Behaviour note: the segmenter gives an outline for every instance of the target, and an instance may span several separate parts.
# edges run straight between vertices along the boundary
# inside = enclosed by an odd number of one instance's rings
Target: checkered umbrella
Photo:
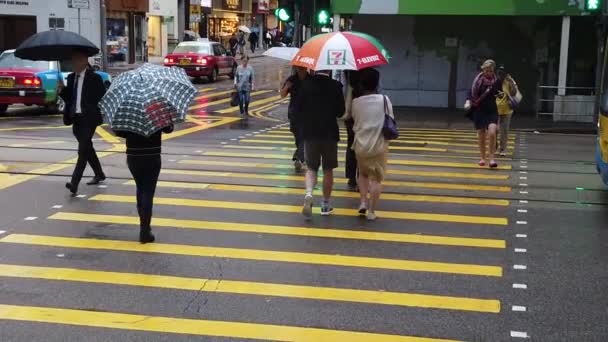
[[[128,131],[145,136],[149,136],[171,124],[184,121],[191,102],[197,92],[183,69],[173,67],[169,68],[145,63],[142,67],[122,74],[115,78],[110,88],[100,102],[101,111],[107,118],[113,130],[120,131]]]

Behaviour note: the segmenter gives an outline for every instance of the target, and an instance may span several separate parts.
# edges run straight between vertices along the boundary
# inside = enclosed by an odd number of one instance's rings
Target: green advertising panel
[[[540,16],[585,15],[585,0],[332,0],[332,8],[334,13],[347,14],[392,14],[415,15],[519,15]]]

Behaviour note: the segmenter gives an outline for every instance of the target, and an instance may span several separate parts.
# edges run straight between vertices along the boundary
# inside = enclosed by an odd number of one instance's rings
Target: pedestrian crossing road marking
[[[198,100],[211,98],[219,96],[224,95],[230,94],[235,91],[234,89],[230,89],[230,90],[223,91],[206,94],[198,96],[194,98],[194,101]]]
[[[276,95],[267,98],[250,102],[250,108],[252,108],[252,111],[255,106],[259,106],[273,102],[277,101],[281,99],[280,95]],[[234,106],[236,107],[232,107],[220,110],[214,111],[216,113],[223,114],[234,113],[240,111],[239,106]]]
[[[269,203],[239,202],[202,200],[179,198],[155,197],[154,202],[159,205],[225,209],[270,212],[295,213],[300,213],[303,208],[300,206],[275,204]],[[445,222],[471,224],[478,224],[497,225],[504,226],[509,224],[507,218],[495,217],[441,214],[429,213],[383,211],[376,211],[377,215],[383,219],[412,220],[438,222]],[[88,199],[94,201],[114,202],[123,203],[136,203],[135,196],[111,195],[96,195]],[[341,216],[351,216],[358,217],[358,209],[334,208],[334,215]],[[314,208],[317,215],[320,211],[319,208]]]
[[[221,321],[187,319],[183,318],[160,317],[118,313],[43,307],[4,305],[0,304],[0,319],[6,320],[23,321],[116,329],[179,334],[205,336],[230,337],[244,339],[257,339],[267,341],[302,341],[319,342],[323,341],[376,342],[458,342],[455,340],[378,334],[366,332],[346,331],[278,325]]]
[[[191,175],[207,177],[224,177],[250,179],[281,180],[300,181],[304,181],[304,176],[291,175],[285,174],[263,174],[226,172],[210,171],[188,170],[164,169],[160,172],[164,174],[183,175]],[[450,190],[488,191],[493,192],[509,192],[513,189],[508,186],[480,185],[472,184],[439,183],[398,181],[385,180],[382,184],[386,186],[424,188]],[[338,184],[345,184],[349,181],[345,178],[339,178],[335,177],[334,182]]]
[[[467,238],[414,234],[409,234],[359,231],[330,228],[318,228],[283,226],[227,222],[219,222],[162,218],[154,217],[151,224],[156,227],[169,227],[174,228],[240,232],[246,233],[286,235],[325,238],[390,242],[397,243],[407,243],[452,246],[482,248],[505,249],[506,245],[504,240],[476,238]],[[139,226],[139,217],[128,216],[59,212],[52,215],[47,219],[80,222],[89,222]]]
[[[195,183],[191,182],[181,182],[159,181],[157,185],[161,187],[192,189],[203,189],[225,191],[234,191],[258,193],[266,193],[290,195],[302,195],[302,189],[288,187],[283,185],[275,186],[250,186],[242,185],[220,184]],[[508,200],[450,196],[420,195],[416,195],[389,193],[382,193],[382,200],[422,202],[478,205],[509,206]],[[360,198],[359,192],[333,190],[332,197],[341,198]],[[135,185],[135,181],[127,181],[124,185]]]
[[[274,144],[293,145],[295,142],[291,141],[267,140],[253,139],[242,139],[239,141],[246,143]],[[439,148],[412,147],[401,147],[397,148],[392,146],[388,148],[399,150],[427,151],[436,152],[447,152],[447,149]],[[346,147],[346,144],[339,143],[337,147]]]
[[[406,139],[402,138],[391,140],[391,144],[395,143],[406,144],[419,144],[438,145],[453,146],[468,147],[472,147],[476,148],[478,145],[475,143],[457,143],[446,141],[440,141],[436,139],[431,138],[427,139],[423,138],[414,138],[413,137]],[[255,137],[258,138],[285,139],[292,144],[294,143],[293,136],[291,135],[264,134],[263,134],[256,134]],[[341,138],[345,138],[348,137],[344,134],[341,134]],[[509,146],[508,149],[514,149],[514,146]],[[283,140],[271,140],[274,141],[285,141]]]
[[[479,265],[393,259],[296,252],[215,247],[156,243],[152,244],[142,244],[138,242],[114,240],[105,240],[81,238],[58,237],[24,234],[11,234],[0,239],[0,243],[7,243],[53,247],[74,248],[165,254],[214,258],[221,258],[316,265],[380,269],[404,271],[442,273],[483,276],[490,277],[503,277],[503,267],[497,266]]]
[[[477,143],[479,139],[475,136],[459,135],[444,135],[433,133],[416,133],[400,132],[399,138],[396,140],[401,140],[406,138],[423,139],[427,139],[435,141],[467,141]],[[291,132],[283,130],[270,130],[263,133],[264,135],[268,135],[268,137],[283,137],[288,138],[293,136]],[[512,137],[508,139],[509,144],[514,144],[516,139]],[[341,131],[340,136],[346,138],[347,136],[346,131]]]
[[[389,168],[386,174],[393,175],[401,175],[425,177],[453,178],[474,179],[497,180],[507,180],[511,177],[505,174],[467,173],[444,172],[428,171],[402,170]],[[204,165],[209,166],[223,166],[230,167],[251,168],[274,169],[282,169],[293,170],[294,166],[291,164],[282,164],[258,163],[238,162],[216,161],[210,160],[180,160],[178,164]]]
[[[415,128],[403,128],[398,131],[405,134],[410,133],[444,136],[448,136],[469,137],[477,138],[477,133],[473,130],[454,130],[450,129],[446,130],[434,129],[430,130]],[[282,131],[289,131],[289,127],[280,127],[275,130]],[[509,138],[512,139],[516,137],[516,134],[509,134]],[[339,130],[342,132],[346,132],[346,129],[342,128]]]
[[[226,98],[210,102],[205,102],[198,104],[189,107],[189,110],[196,110],[208,107],[214,105],[222,104],[227,103],[231,101],[231,97],[227,97],[229,98]],[[265,94],[274,91],[268,90],[262,90],[260,91],[253,92],[252,91],[251,96],[255,96]],[[255,103],[251,103],[250,105],[255,105]],[[235,108],[238,109],[238,107]]]
[[[99,271],[68,268],[41,267],[0,264],[0,276],[5,277],[43,279],[65,281],[148,287],[205,292],[267,296],[332,301],[339,301],[371,304],[413,307],[495,313],[500,313],[500,301],[495,300],[433,295],[364,290],[269,283],[225,280],[227,279],[205,279],[145,274]]]
[[[456,168],[484,169],[474,163],[441,162],[418,160],[396,159],[389,159],[388,164],[400,165],[417,166],[449,167]],[[208,151],[201,154],[207,156],[227,157],[244,158],[271,159],[291,160],[292,156],[285,154],[264,154],[250,153],[224,152]],[[512,170],[512,165],[499,165],[497,169],[500,170]],[[345,159],[339,158],[341,162]]]

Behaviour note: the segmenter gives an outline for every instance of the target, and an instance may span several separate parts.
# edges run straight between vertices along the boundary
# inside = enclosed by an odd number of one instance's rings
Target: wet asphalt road
[[[109,180],[101,187],[80,186],[80,197],[71,198],[63,186],[72,170],[76,146],[70,129],[62,126],[60,117],[29,108],[16,108],[0,121],[0,341],[234,341],[257,340],[315,341],[607,341],[605,285],[608,281],[606,213],[608,197],[593,164],[594,137],[513,132],[509,157],[500,161],[501,170],[476,168],[475,136],[469,131],[402,128],[400,140],[392,144],[388,180],[378,222],[368,222],[353,215],[358,202],[356,193],[349,192],[342,178],[337,179],[333,216],[304,221],[299,212],[302,199],[302,175],[295,173],[290,163],[292,140],[284,124],[285,102],[276,97],[280,78],[274,60],[254,59],[258,76],[250,120],[243,121],[228,103],[230,80],[197,85],[201,92],[187,121],[163,145],[163,170],[156,197],[154,229],[158,243],[143,246],[138,243],[134,189],[125,162],[122,141],[112,136],[108,127],[102,127],[94,142]]]

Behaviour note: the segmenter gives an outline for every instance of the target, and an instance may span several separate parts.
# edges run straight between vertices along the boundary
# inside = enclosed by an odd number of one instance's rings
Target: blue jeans
[[[248,90],[239,90],[239,102],[240,112],[243,116],[243,114],[248,114],[248,110],[250,101],[250,91]]]

